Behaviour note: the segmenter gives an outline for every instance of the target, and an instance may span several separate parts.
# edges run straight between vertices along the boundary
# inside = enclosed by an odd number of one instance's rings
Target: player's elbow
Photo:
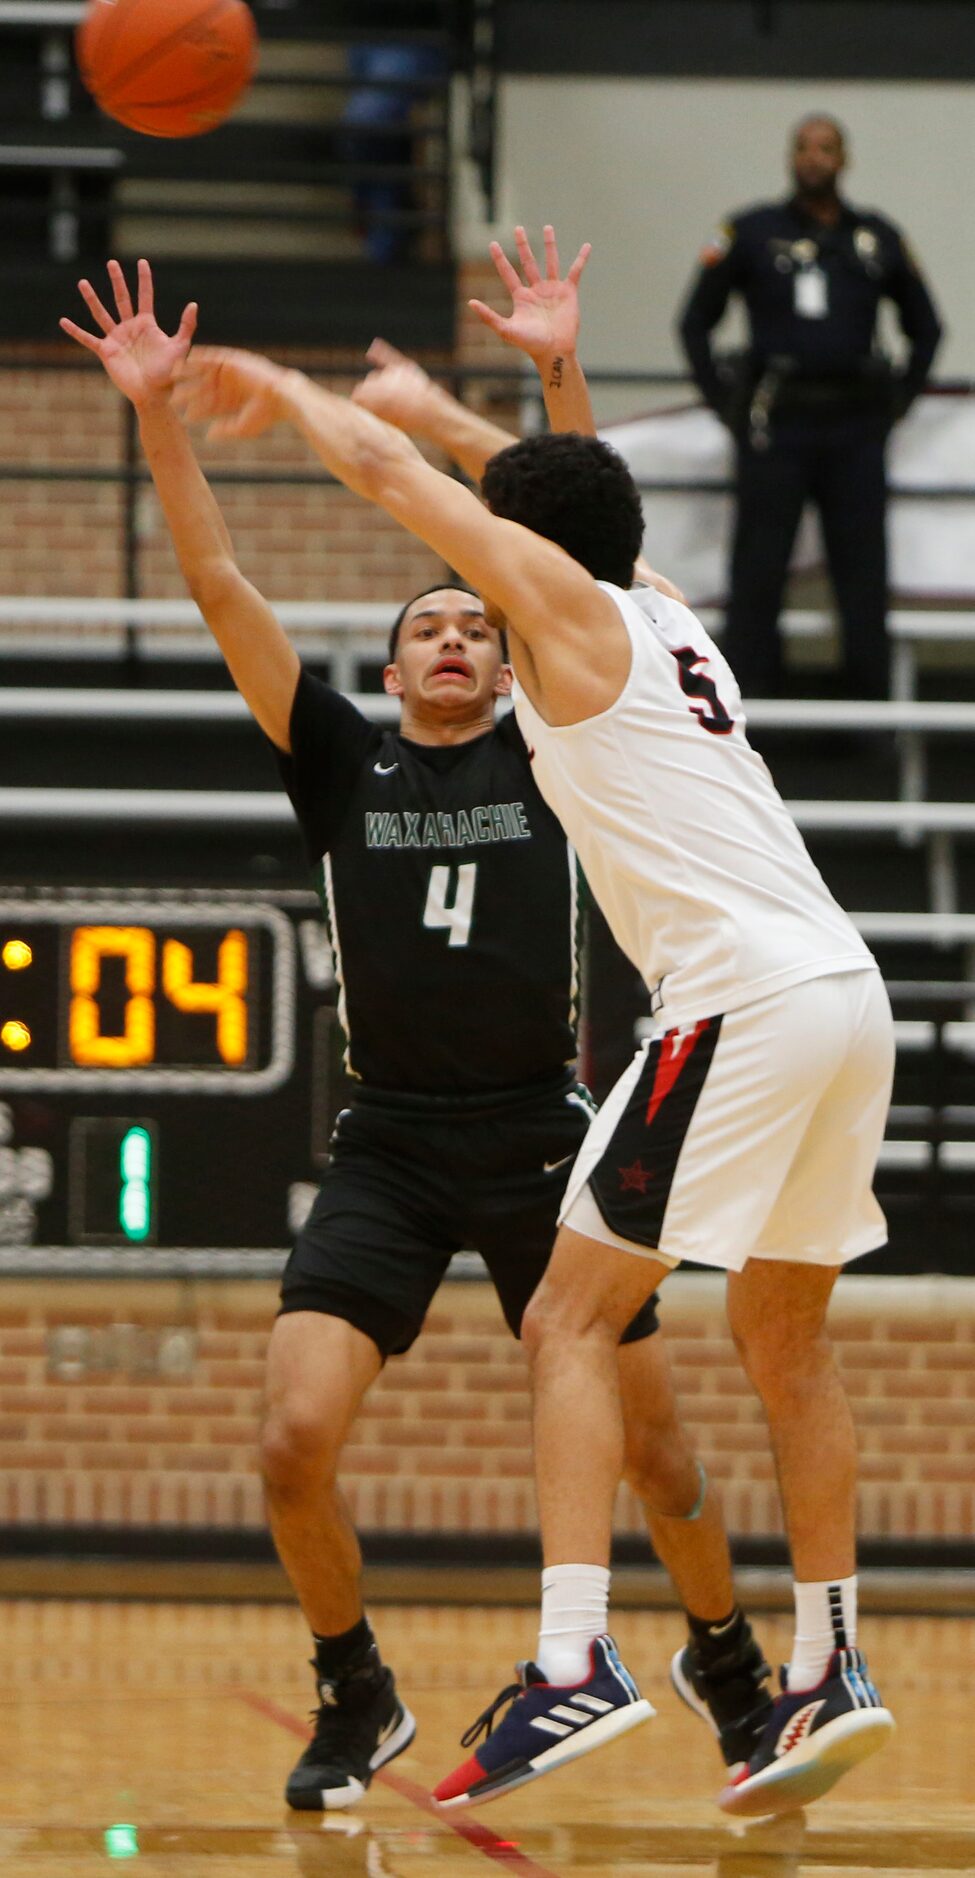
[[[356,464],[356,488],[366,499],[383,508],[397,519],[408,518],[412,510],[412,498],[416,469],[424,463],[418,451],[395,431],[391,431],[389,437],[371,437],[363,442]],[[408,443],[405,451],[396,447],[402,443]]]
[[[405,471],[413,464],[424,461],[413,444],[389,423],[370,412],[355,407],[355,423],[346,433],[347,454],[344,466],[339,471],[342,480],[360,496],[381,506],[392,507]]]
[[[230,556],[219,555],[209,557],[192,565],[183,564],[183,571],[190,594],[208,624],[214,627],[238,599],[242,577],[236,563]]]

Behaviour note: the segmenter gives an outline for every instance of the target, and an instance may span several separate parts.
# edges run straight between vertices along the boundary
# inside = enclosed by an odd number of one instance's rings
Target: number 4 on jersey
[[[447,903],[452,869],[449,865],[435,865],[432,869],[423,917],[424,927],[433,929],[442,928],[448,931],[448,946],[459,947],[466,945],[469,937],[472,916],[477,862],[459,864],[452,903]]]

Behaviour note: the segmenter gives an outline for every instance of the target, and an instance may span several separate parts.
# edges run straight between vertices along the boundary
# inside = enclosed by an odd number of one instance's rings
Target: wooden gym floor
[[[961,1617],[870,1617],[861,1640],[900,1728],[892,1744],[803,1815],[744,1828],[726,1820],[713,1803],[722,1773],[712,1738],[670,1692],[665,1669],[683,1634],[676,1613],[619,1611],[614,1634],[658,1717],[613,1745],[476,1812],[438,1816],[426,1800],[429,1787],[463,1756],[457,1737],[535,1646],[532,1611],[499,1607],[376,1607],[372,1612],[380,1643],[420,1724],[415,1744],[378,1778],[358,1810],[324,1817],[289,1813],[281,1797],[284,1778],[303,1744],[312,1692],[306,1633],[298,1613],[278,1604],[57,1601],[14,1598],[0,1604],[0,1868],[12,1878],[103,1878],[114,1869],[160,1878],[470,1878],[500,1867],[515,1878],[827,1878],[854,1872],[885,1878],[975,1873],[975,1621]],[[788,1620],[770,1616],[757,1624],[769,1660],[777,1663],[789,1644]]]

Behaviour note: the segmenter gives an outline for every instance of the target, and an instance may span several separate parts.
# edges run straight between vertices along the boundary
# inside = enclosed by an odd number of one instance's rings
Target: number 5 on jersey
[[[453,867],[446,865],[436,865],[432,867],[423,917],[424,927],[432,929],[446,929],[449,935],[447,943],[451,947],[466,946],[469,937],[473,908],[477,862],[459,864],[456,870],[457,877],[452,900],[448,902]]]

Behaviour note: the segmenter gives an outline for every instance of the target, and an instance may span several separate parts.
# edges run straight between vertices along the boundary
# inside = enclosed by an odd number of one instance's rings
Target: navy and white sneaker
[[[789,1693],[785,1668],[780,1671],[781,1690],[759,1745],[741,1772],[719,1794],[719,1805],[730,1814],[741,1816],[769,1815],[801,1807],[825,1794],[847,1771],[884,1745],[897,1726],[869,1678],[865,1657],[854,1647],[833,1651],[823,1681],[811,1689]]]
[[[505,1689],[462,1737],[460,1745],[471,1748],[483,1731],[487,1737],[480,1748],[434,1790],[433,1798],[444,1807],[470,1806],[492,1800],[598,1747],[652,1717],[656,1710],[640,1696],[634,1680],[621,1662],[612,1638],[604,1634],[590,1645],[590,1677],[575,1685],[550,1686],[534,1662],[518,1664],[518,1681]],[[511,1706],[495,1730],[495,1715],[507,1704]]]
[[[415,1719],[398,1696],[392,1671],[382,1663],[374,1642],[365,1653],[331,1679],[317,1674],[319,1700],[313,1737],[288,1778],[285,1794],[287,1805],[296,1810],[326,1811],[353,1806],[363,1797],[375,1772],[410,1746],[416,1731]]]
[[[671,1683],[683,1702],[713,1730],[724,1759],[732,1774],[737,1774],[757,1750],[774,1707],[767,1685],[771,1672],[744,1614],[739,1611],[724,1631],[711,1634],[703,1644],[690,1640],[673,1658],[670,1669]]]

